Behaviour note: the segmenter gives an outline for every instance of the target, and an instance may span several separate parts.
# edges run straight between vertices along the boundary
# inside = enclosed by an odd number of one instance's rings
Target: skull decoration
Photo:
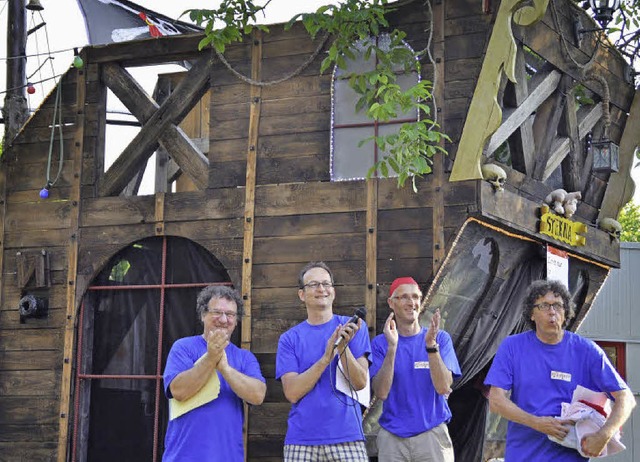
[[[620,240],[621,233],[623,229],[620,223],[612,218],[602,218],[598,223],[598,227],[609,234],[612,240],[619,242]]]
[[[503,191],[504,187],[507,177],[505,170],[499,166],[494,164],[483,164],[481,168],[482,175],[484,180],[488,181],[493,187],[495,191]]]

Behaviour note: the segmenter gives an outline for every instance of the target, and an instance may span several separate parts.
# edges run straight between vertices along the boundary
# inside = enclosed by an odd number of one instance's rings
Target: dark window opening
[[[170,347],[177,339],[201,333],[202,327],[196,313],[196,296],[202,288],[211,284],[230,284],[229,276],[220,262],[202,247],[186,239],[174,237],[155,237],[142,240],[124,249],[114,256],[91,284],[82,302],[79,319],[75,382],[72,460],[81,461],[155,462],[161,459],[168,416],[168,407],[162,380],[162,373]],[[233,341],[239,343],[237,334]]]

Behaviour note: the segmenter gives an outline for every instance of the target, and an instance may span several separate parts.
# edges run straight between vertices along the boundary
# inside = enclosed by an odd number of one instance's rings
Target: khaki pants
[[[452,443],[445,423],[420,434],[406,438],[401,438],[387,431],[383,428],[380,428],[377,438],[378,456],[378,462],[454,462],[454,453]]]

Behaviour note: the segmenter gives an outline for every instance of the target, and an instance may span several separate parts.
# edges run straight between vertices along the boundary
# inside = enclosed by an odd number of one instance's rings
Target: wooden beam
[[[7,159],[7,154],[5,153],[3,158],[0,159],[0,270],[1,274],[5,274],[4,267],[5,241],[6,239],[4,234],[6,209],[6,178],[8,166]],[[0,306],[4,306],[4,290],[3,290],[5,279],[4,277],[0,277]]]
[[[589,133],[600,119],[602,115],[602,104],[598,103],[597,105],[589,107],[583,107],[577,112],[576,119],[578,120],[576,137],[577,135],[578,145],[583,138]],[[560,164],[566,156],[571,151],[571,141],[569,137],[564,136],[555,139],[553,144],[551,150],[543,176],[542,181],[546,180]],[[574,189],[567,185],[572,191],[582,190],[584,186],[580,184],[585,181],[583,172],[579,174],[580,182],[576,184]]]
[[[262,86],[251,86],[250,93],[251,102],[249,120],[245,190],[243,262],[242,269],[242,294],[245,301],[245,312],[242,324],[241,340],[242,348],[251,349],[251,301],[254,233],[255,221],[256,175],[257,155],[262,96]],[[253,39],[251,62],[251,71],[252,79],[257,80],[261,79],[262,49],[262,33],[256,29]]]
[[[569,143],[569,149],[567,155],[563,156],[562,165],[562,172],[564,189],[571,191],[578,191],[580,187],[580,183],[581,167],[584,160],[582,153],[577,117],[577,106],[575,98],[575,87],[569,92],[561,122],[558,128],[558,136],[567,136]],[[552,151],[550,159],[555,155]]]
[[[75,148],[71,152],[70,158],[73,171],[69,195],[69,200],[73,206],[71,207],[69,233],[70,237],[67,250],[66,311],[64,330],[63,360],[62,367],[60,392],[58,455],[57,462],[66,462],[67,458],[69,420],[71,393],[71,388],[74,342],[76,335],[77,296],[82,295],[77,293],[78,243],[79,224],[81,197],[81,185],[84,145],[84,139],[86,99],[86,72],[81,69],[76,71],[77,75],[76,86],[76,108],[75,129],[73,135],[73,141]],[[59,85],[63,84],[62,80]]]
[[[244,301],[244,311],[241,329],[241,347],[251,351],[252,339],[252,282],[253,254],[255,223],[255,214],[257,155],[262,96],[262,86],[252,86],[250,92],[251,104],[250,109],[245,188],[245,195],[243,243],[242,282],[242,294]],[[261,30],[255,29],[253,35],[251,54],[251,79],[259,81],[262,75],[262,66],[263,38]],[[245,448],[248,444],[248,405],[244,403],[244,414],[243,435]]]
[[[377,237],[378,231],[377,227],[378,207],[378,178],[370,178],[366,180],[367,186],[366,234],[365,277],[366,281],[365,294],[365,305],[367,309],[366,321],[371,333],[375,335],[376,331],[377,315]]]
[[[124,197],[130,197],[138,195],[139,190],[142,182],[148,161],[148,160],[144,162],[142,167],[138,170],[134,176],[123,190],[120,195]]]
[[[637,88],[620,142],[619,150],[620,156],[620,169],[618,173],[614,173],[610,175],[609,182],[600,210],[598,219],[606,217],[617,218],[619,212],[626,203],[631,200],[635,190],[635,184],[630,174],[635,158],[635,150],[640,144],[640,89]]]
[[[155,197],[155,211],[154,215],[155,219],[155,236],[164,236],[165,220],[165,192],[156,192]]]
[[[205,35],[201,34],[187,34],[115,43],[104,45],[91,46],[83,48],[83,52],[86,53],[86,63],[96,63],[119,62],[122,66],[163,63],[196,59],[203,54],[198,51],[198,43]]]
[[[139,121],[144,125],[148,122],[159,109],[158,104],[154,101],[125,69],[118,65],[113,63],[104,65],[102,77],[106,84]],[[205,189],[208,181],[208,171],[209,163],[206,157],[180,128],[170,123],[161,135],[159,141],[166,151],[195,183],[199,189]]]
[[[122,190],[144,161],[149,158],[158,147],[158,140],[172,124],[179,123],[203,95],[207,90],[206,86],[209,81],[213,62],[213,58],[209,56],[200,59],[190,70],[174,91],[153,115],[105,174],[99,189],[100,195],[104,196],[117,194]]]
[[[562,76],[561,81],[553,96],[544,102],[537,111],[533,126],[534,136],[539,142],[536,146],[537,155],[536,162],[533,173],[533,178],[541,181],[551,152],[552,144],[556,137],[557,129],[566,101],[566,92],[571,81],[571,77],[566,74]]]
[[[540,106],[557,88],[561,78],[561,74],[557,71],[553,70],[546,75],[541,77],[531,93],[515,110],[508,115],[500,126],[491,137],[488,144],[486,155],[489,156],[519,128],[529,119],[530,115],[534,113]]]
[[[444,216],[445,212],[444,199],[445,167],[443,155],[437,153],[433,158],[433,176],[434,186],[432,214],[432,272],[434,276],[443,263],[446,255],[446,244],[444,230]],[[443,2],[435,2],[433,6],[434,47],[434,59],[441,62],[433,69],[437,76],[438,87],[433,89],[436,100],[440,102],[438,117],[443,131],[447,128],[443,123],[446,119],[445,92],[445,7]],[[442,138],[439,145],[445,148],[445,142]]]

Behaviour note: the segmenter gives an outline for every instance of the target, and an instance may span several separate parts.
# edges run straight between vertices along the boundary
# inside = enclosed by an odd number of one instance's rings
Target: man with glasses
[[[237,291],[228,286],[207,286],[197,297],[197,313],[204,327],[201,335],[182,338],[176,341],[169,352],[163,378],[166,396],[170,401],[170,419],[166,434],[163,461],[244,462],[243,430],[243,401],[257,406],[262,403],[266,393],[266,382],[261,373],[257,359],[250,351],[239,348],[229,341],[242,313],[243,302]]]
[[[298,297],[305,304],[307,319],[282,334],[278,343],[276,362],[276,378],[281,380],[285,397],[292,403],[285,440],[284,453],[284,462],[303,461],[368,462],[360,405],[356,400],[337,389],[338,374],[355,390],[361,390],[367,385],[370,348],[370,343],[366,324],[360,319],[356,325],[347,317],[333,314],[333,305],[335,294],[333,273],[324,262],[311,262],[300,271],[298,281]]]
[[[597,392],[605,392],[615,399],[613,407],[604,424],[598,431],[584,435],[579,443],[582,451],[588,457],[596,457],[601,454],[609,441],[626,421],[635,405],[635,399],[625,383],[610,363],[605,354],[594,342],[564,329],[567,323],[574,315],[569,292],[561,282],[541,280],[531,284],[523,303],[524,318],[532,330],[506,338],[500,346],[484,383],[491,386],[489,397],[491,410],[509,420],[506,447],[505,460],[509,462],[588,461],[575,449],[571,449],[551,441],[548,436],[561,441],[567,436],[571,423],[554,417],[561,415],[561,403],[571,403],[574,390],[578,385]]]
[[[447,401],[453,380],[461,375],[459,366],[449,334],[439,329],[440,311],[436,310],[427,329],[420,326],[419,319],[422,294],[416,281],[411,276],[394,279],[390,287],[388,302],[391,312],[386,320],[383,332],[372,340],[373,361],[370,370],[374,394],[383,401],[382,413],[379,419],[380,429],[377,437],[378,461],[453,462],[454,458],[453,448],[446,424],[452,417]]]

